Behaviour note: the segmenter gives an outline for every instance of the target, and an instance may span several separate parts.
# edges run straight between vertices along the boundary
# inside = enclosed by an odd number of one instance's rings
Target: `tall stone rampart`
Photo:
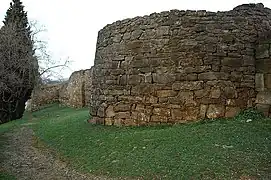
[[[270,48],[271,10],[260,4],[248,4],[239,6],[230,11],[225,12],[187,11],[172,10],[166,12],[156,13],[146,16],[122,20],[106,26],[99,31],[92,82],[92,92],[90,104],[90,114],[95,122],[109,125],[137,125],[167,123],[181,123],[206,118],[232,117],[242,109],[254,106],[264,109],[266,114],[270,114],[270,72],[271,52]]]

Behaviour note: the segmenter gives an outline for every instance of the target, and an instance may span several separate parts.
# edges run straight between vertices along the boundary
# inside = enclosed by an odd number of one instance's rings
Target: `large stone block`
[[[160,116],[153,115],[152,117],[151,115],[151,120],[149,121],[154,122],[162,122],[163,123],[168,121],[168,117]]]
[[[116,104],[114,108],[114,111],[117,112],[121,112],[130,111],[131,109],[131,105],[132,104],[122,103],[123,102]]]
[[[154,95],[155,91],[155,86],[151,84],[140,84],[142,85],[137,85],[132,87],[131,91],[131,95]]]
[[[196,98],[200,98],[207,97],[208,96],[210,92],[210,88],[205,88],[203,89],[194,91],[195,96]]]
[[[256,57],[257,59],[261,59],[269,57],[269,46],[271,45],[267,44],[261,44],[257,46],[256,49]]]
[[[114,117],[114,119],[130,119],[131,117],[131,116],[130,112],[117,112]]]
[[[210,97],[213,98],[219,98],[221,96],[221,92],[220,88],[213,88],[210,93]]]
[[[242,58],[230,57],[226,57],[221,60],[221,64],[224,66],[235,67],[241,67],[241,66],[243,63]]]
[[[258,91],[263,91],[264,89],[264,74],[262,73],[256,73],[255,78],[255,86]]]
[[[172,89],[175,90],[198,90],[203,88],[203,81],[186,81],[182,82],[176,82],[172,85]]]
[[[271,105],[271,91],[261,91],[263,92],[259,92],[256,97],[256,103],[263,104],[267,104]]]
[[[271,106],[270,104],[257,104],[256,106],[257,110],[258,110],[264,114],[266,116],[270,115],[269,114],[269,110]]]
[[[261,59],[256,59],[256,71],[260,73],[271,73],[271,57],[267,58]]]
[[[156,104],[158,102],[158,98],[154,96],[146,96],[145,99],[145,103]]]
[[[128,78],[128,84],[130,85],[134,85],[141,84],[139,83],[143,81],[143,76],[137,75],[129,75]]]
[[[196,101],[194,101],[194,96],[192,91],[180,91],[176,97],[169,97],[168,100],[171,104],[178,104],[188,106],[194,106],[196,105]]]
[[[177,91],[171,90],[158,90],[156,93],[158,98],[159,97],[172,97],[177,95],[179,93]]]
[[[265,86],[270,92],[271,90],[271,72],[270,74],[265,74],[264,76],[264,80]]]
[[[162,74],[154,73],[153,72],[152,77],[154,83],[165,84],[171,83],[175,81],[175,75],[173,74],[168,74],[170,73]]]
[[[209,118],[215,118],[224,117],[225,113],[225,107],[224,105],[214,104],[210,104],[208,108],[206,116]]]
[[[208,105],[202,104],[200,106],[200,110],[199,117],[201,118],[205,118],[206,117],[206,113],[208,108]]]
[[[112,118],[105,118],[105,123],[104,121],[105,125],[113,125],[114,123],[114,119]]]
[[[188,107],[184,109],[173,109],[171,110],[172,118],[173,121],[177,121],[178,122],[179,120],[183,120],[187,121],[196,120],[199,118],[199,107]]]
[[[255,58],[252,56],[248,56],[244,55],[243,58],[243,65],[246,66],[254,66],[255,64]]]
[[[105,107],[104,106],[100,106],[97,112],[98,117],[105,117]]]
[[[198,79],[201,80],[208,80],[206,81],[215,80],[220,80],[218,79],[227,80],[229,77],[230,76],[226,73],[218,72],[203,72],[205,73],[201,73],[198,75]]]
[[[170,117],[170,109],[164,108],[154,108],[153,111],[154,116],[155,115],[167,117]]]
[[[230,99],[235,98],[237,98],[237,92],[235,88],[233,87],[232,87],[226,86],[228,87],[224,87],[224,89],[223,89],[225,97]]]
[[[229,107],[231,106],[227,107],[229,106],[226,107],[225,117],[233,117],[237,115],[241,110],[241,108],[239,107]]]

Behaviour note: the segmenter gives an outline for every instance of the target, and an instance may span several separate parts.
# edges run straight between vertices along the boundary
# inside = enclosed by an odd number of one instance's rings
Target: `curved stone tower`
[[[270,114],[271,66],[270,54],[271,30],[271,10],[260,4],[248,4],[239,6],[228,12],[184,11],[174,10],[158,13],[154,13],[148,16],[122,20],[106,26],[99,31],[95,61],[93,69],[93,91],[91,97],[90,114],[95,122],[110,125],[139,125],[163,123],[180,123],[205,118],[232,117],[242,109],[256,105],[265,110],[266,115]],[[255,99],[258,93],[259,98]]]

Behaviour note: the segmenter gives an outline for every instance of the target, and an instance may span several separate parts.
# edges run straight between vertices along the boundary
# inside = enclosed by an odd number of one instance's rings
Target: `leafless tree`
[[[41,40],[40,35],[46,32],[47,32],[47,30],[44,26],[40,25],[37,21],[33,20],[29,22],[31,29],[31,32],[32,30],[31,36],[33,43],[34,41],[34,46],[35,54],[38,60],[39,68],[39,74],[41,79],[44,79],[53,78],[61,81],[63,79],[62,72],[65,70],[70,69],[69,66],[71,62],[71,61],[68,56],[65,60],[60,59],[56,59],[52,58],[51,54],[48,50],[48,46],[47,41],[43,40]]]

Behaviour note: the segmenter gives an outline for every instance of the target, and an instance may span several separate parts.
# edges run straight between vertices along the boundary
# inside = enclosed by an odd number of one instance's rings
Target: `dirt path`
[[[56,159],[48,150],[40,150],[33,146],[34,140],[33,131],[29,127],[25,126],[11,133],[8,133],[4,135],[8,140],[8,145],[4,147],[4,151],[0,153],[4,156],[4,162],[0,162],[0,167],[4,167],[7,172],[16,176],[20,180],[65,180],[69,179],[74,180],[86,180],[90,179],[101,180],[109,179],[102,177],[96,177],[89,175],[85,175],[77,172],[68,167],[66,163]]]

